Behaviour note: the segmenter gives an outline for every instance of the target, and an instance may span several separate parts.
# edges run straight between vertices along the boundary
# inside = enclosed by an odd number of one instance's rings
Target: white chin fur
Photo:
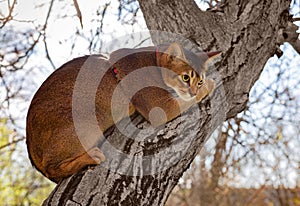
[[[196,97],[197,96],[190,97],[192,96],[187,95],[184,97],[180,97],[185,101],[191,101],[195,99]],[[188,96],[188,97],[187,98],[187,96]]]
[[[190,101],[195,99],[197,97],[195,96],[191,96],[191,95],[187,93],[183,93],[176,91],[176,92],[180,98],[184,100],[185,101]]]

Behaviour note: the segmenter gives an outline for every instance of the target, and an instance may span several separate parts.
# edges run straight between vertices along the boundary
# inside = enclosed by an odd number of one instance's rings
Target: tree
[[[130,176],[115,173],[99,165],[92,170],[83,171],[61,182],[44,203],[44,205],[75,205],[79,204],[86,205],[163,205],[172,190],[184,172],[189,166],[206,139],[224,120],[235,116],[246,108],[249,92],[253,85],[259,77],[267,60],[274,54],[280,55],[279,45],[286,41],[292,43],[295,49],[299,48],[299,42],[293,20],[289,12],[290,1],[280,0],[250,1],[243,1],[225,0],[220,2],[209,11],[201,11],[193,0],[182,1],[178,0],[171,1],[159,0],[154,1],[139,0],[140,7],[144,15],[149,30],[159,30],[182,34],[206,51],[221,50],[223,54],[221,62],[217,64],[217,68],[211,73],[212,77],[215,72],[219,72],[221,76],[217,81],[220,86],[210,99],[218,100],[217,110],[211,111],[209,98],[199,105],[202,119],[195,121],[194,108],[182,116],[167,124],[168,130],[164,129],[147,133],[148,139],[154,135],[158,141],[149,143],[144,147],[131,139],[126,139],[117,129],[112,128],[106,136],[108,140],[134,156],[131,164],[124,162],[124,167],[138,175],[143,165],[139,155],[153,154],[157,150],[171,145],[177,153],[173,153],[174,157],[181,151],[186,151],[183,156],[170,167],[155,174]],[[131,119],[140,127],[149,127],[138,114]],[[180,134],[176,135],[176,128],[183,128]],[[187,143],[187,139],[192,141]]]

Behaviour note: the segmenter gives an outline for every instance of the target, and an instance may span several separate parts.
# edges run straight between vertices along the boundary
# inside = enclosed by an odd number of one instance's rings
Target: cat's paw
[[[90,157],[97,163],[95,164],[100,164],[100,163],[105,161],[106,159],[106,158],[102,152],[98,147],[95,147],[91,149],[87,152]]]
[[[167,122],[167,117],[165,112],[162,108],[156,107],[154,107],[154,109],[153,107],[149,113],[149,120],[151,124],[154,128],[156,128],[162,125]]]

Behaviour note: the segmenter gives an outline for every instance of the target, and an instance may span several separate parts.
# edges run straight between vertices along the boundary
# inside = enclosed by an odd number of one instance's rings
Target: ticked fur
[[[198,56],[184,49],[176,43],[161,47],[157,53],[156,47],[151,47],[139,49],[121,49],[113,52],[108,59],[89,56],[77,58],[65,64],[48,77],[36,93],[31,103],[27,116],[26,141],[30,159],[34,166],[43,174],[51,180],[56,182],[77,172],[88,165],[98,164],[106,158],[97,146],[97,136],[101,135],[91,131],[91,116],[84,116],[81,120],[82,131],[88,131],[84,134],[88,144],[84,145],[79,139],[74,124],[72,102],[73,92],[79,72],[82,66],[86,65],[87,69],[93,73],[103,65],[107,65],[108,68],[118,68],[118,74],[114,76],[111,70],[106,71],[96,92],[96,96],[86,94],[83,89],[82,93],[84,98],[93,98],[96,103],[89,105],[82,104],[80,110],[94,111],[97,119],[99,128],[104,132],[110,127],[123,118],[132,114],[137,111],[154,126],[158,126],[179,116],[182,112],[201,100],[214,90],[214,80],[205,78],[205,64],[210,58]],[[128,112],[122,108],[124,102],[133,87],[140,83],[155,85],[140,90],[133,95],[127,107]],[[123,83],[127,76],[141,68],[149,68],[140,79],[132,79],[127,87]],[[117,99],[116,110],[117,117],[112,118],[112,99],[114,91],[120,85],[122,91]],[[160,67],[165,69],[156,71],[153,67]],[[154,72],[147,74],[151,67]],[[164,111],[163,115],[158,111]]]

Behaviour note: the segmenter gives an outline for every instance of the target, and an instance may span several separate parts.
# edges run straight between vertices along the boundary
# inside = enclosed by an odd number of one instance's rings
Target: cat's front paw
[[[90,149],[87,153],[94,161],[96,164],[100,164],[100,163],[105,161],[106,159],[105,155],[102,152],[98,147],[93,147],[95,148]]]
[[[165,111],[161,108],[159,107],[154,107],[154,109],[153,107],[149,113],[149,120],[151,124],[154,128],[156,128],[162,125],[168,121],[167,118]]]

